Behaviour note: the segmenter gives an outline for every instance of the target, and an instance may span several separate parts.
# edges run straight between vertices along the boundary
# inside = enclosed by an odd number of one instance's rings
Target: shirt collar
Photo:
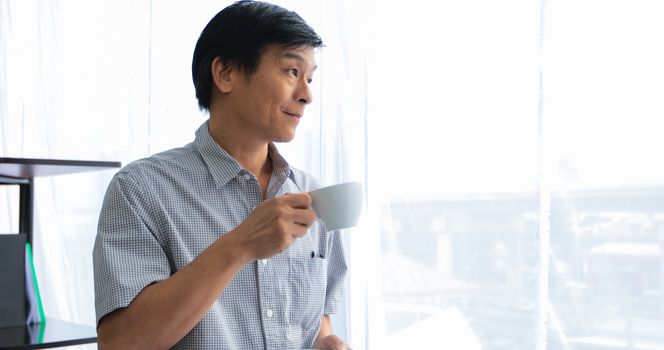
[[[246,172],[239,163],[218,144],[216,142],[209,133],[208,122],[210,121],[205,121],[196,132],[196,136],[195,143],[217,186],[221,187],[227,184],[230,180],[239,175]],[[287,177],[291,177],[291,170],[289,165],[283,157],[279,153],[276,147],[273,143],[268,143],[268,155],[272,161],[273,168],[271,182],[279,189]]]
[[[276,146],[272,143],[268,143],[268,154],[272,162],[272,174],[268,188],[267,198],[271,198],[275,197],[277,193],[287,178],[292,178],[293,173],[289,165],[283,157],[279,153]]]

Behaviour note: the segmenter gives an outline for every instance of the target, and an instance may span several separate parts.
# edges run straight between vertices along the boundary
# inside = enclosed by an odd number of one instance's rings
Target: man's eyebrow
[[[305,62],[305,59],[299,54],[293,52],[287,51],[283,53],[282,57],[286,58],[293,59],[303,62]],[[315,63],[313,66],[313,70],[316,70],[318,67]]]

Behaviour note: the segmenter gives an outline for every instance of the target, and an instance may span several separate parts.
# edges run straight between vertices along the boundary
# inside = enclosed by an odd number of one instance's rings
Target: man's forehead
[[[312,46],[302,45],[304,46],[292,47],[283,47],[275,46],[267,51],[271,51],[277,60],[286,59],[292,59],[306,64],[310,64],[313,70],[317,68],[315,56],[315,50]]]

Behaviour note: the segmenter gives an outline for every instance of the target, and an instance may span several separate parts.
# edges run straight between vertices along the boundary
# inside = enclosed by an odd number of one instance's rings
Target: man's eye
[[[296,68],[292,68],[288,70],[290,71],[289,72],[296,77],[298,76],[298,70]]]

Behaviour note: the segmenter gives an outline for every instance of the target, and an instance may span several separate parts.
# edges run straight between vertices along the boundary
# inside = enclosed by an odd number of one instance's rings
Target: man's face
[[[293,48],[284,48],[275,44],[267,47],[259,63],[257,70],[249,77],[242,72],[238,72],[239,80],[234,84],[229,101],[232,112],[243,132],[249,137],[261,142],[280,142],[289,141],[294,138],[299,119],[303,116],[306,105],[311,103],[312,97],[309,85],[316,67],[313,48],[308,46]]]

